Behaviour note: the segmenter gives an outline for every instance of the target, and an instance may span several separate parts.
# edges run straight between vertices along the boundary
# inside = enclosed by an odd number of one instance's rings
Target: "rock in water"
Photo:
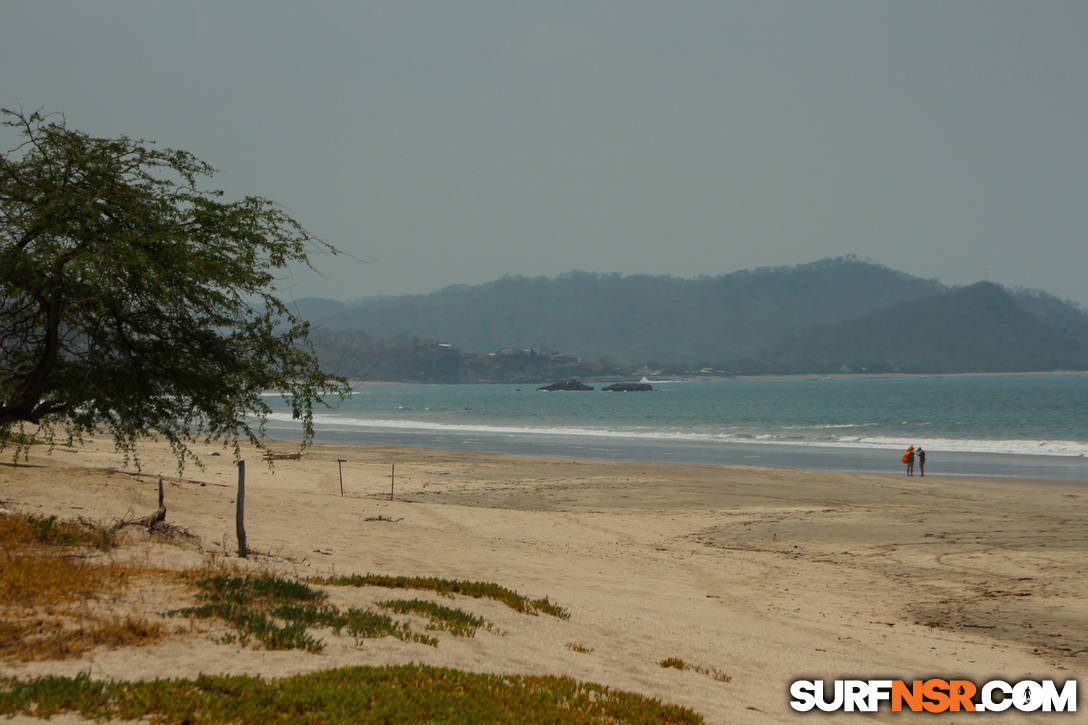
[[[538,388],[538,390],[551,391],[591,391],[595,388],[586,385],[574,379],[566,381],[562,381]]]
[[[617,383],[601,388],[605,391],[622,392],[641,392],[652,391],[653,389],[650,384],[642,383]]]

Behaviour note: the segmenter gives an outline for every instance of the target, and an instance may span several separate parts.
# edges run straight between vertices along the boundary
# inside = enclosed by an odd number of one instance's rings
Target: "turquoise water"
[[[315,419],[319,437],[334,430],[342,440],[353,432],[427,433],[462,440],[466,438],[528,436],[542,440],[559,436],[591,441],[625,440],[652,443],[752,444],[865,449],[899,449],[914,443],[934,452],[942,451],[1083,457],[1088,455],[1088,375],[944,376],[881,378],[750,379],[682,382],[654,382],[652,393],[615,393],[598,390],[591,392],[539,392],[534,385],[430,385],[386,384],[363,385],[336,410],[319,412]],[[273,415],[273,430],[289,420],[288,414]]]

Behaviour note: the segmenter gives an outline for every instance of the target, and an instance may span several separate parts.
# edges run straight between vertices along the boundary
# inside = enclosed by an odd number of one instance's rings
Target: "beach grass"
[[[47,545],[92,547],[105,551],[117,546],[116,528],[85,522],[61,521],[54,515],[43,517],[2,514],[0,520],[3,524],[3,533],[0,537],[7,545],[30,544],[34,543]]]
[[[500,602],[521,613],[534,615],[542,613],[564,619],[569,619],[569,612],[551,601],[547,597],[531,599],[515,591],[491,582],[479,582],[428,577],[391,576],[376,574],[324,577],[314,577],[307,580],[311,583],[328,586],[340,586],[397,588],[432,591],[445,596],[461,595],[477,598],[488,598]]]
[[[532,599],[493,583],[430,578],[367,574],[336,577],[313,577],[304,582],[271,576],[218,575],[198,579],[193,582],[202,604],[166,611],[166,615],[205,619],[218,619],[231,625],[235,632],[222,638],[221,642],[246,644],[253,638],[269,649],[302,649],[313,652],[320,652],[326,644],[308,631],[313,628],[328,628],[338,635],[344,631],[357,640],[389,636],[407,641],[436,646],[438,639],[412,631],[408,623],[399,622],[384,614],[354,608],[343,611],[326,603],[327,594],[312,588],[308,584],[331,586],[369,586],[433,591],[448,596],[459,594],[477,598],[495,599],[522,613],[535,614],[542,612],[566,619],[569,614],[546,598]],[[480,627],[491,628],[486,619],[461,610],[418,599],[384,601],[378,605],[400,614],[421,614],[430,621],[426,629],[447,631],[456,636],[472,637]]]
[[[669,657],[662,660],[658,663],[661,668],[674,668],[682,671],[687,670],[694,671],[710,677],[715,680],[721,682],[730,682],[732,677],[721,671],[716,668],[708,668],[700,665],[688,663],[682,659],[677,657]]]
[[[175,571],[121,564],[81,551],[110,549],[118,545],[114,528],[33,515],[0,513],[0,566],[0,657],[23,661],[77,657],[93,648],[157,643],[168,633],[161,622],[133,614],[121,615],[92,606],[97,601],[121,598],[135,580],[155,578],[173,583],[182,582],[197,591],[198,604],[162,611],[162,616],[223,621],[234,630],[218,639],[221,643],[246,645],[255,640],[268,649],[298,649],[319,653],[326,645],[315,630],[330,630],[337,636],[345,633],[358,641],[369,638],[390,637],[431,646],[439,644],[435,637],[412,631],[410,624],[378,612],[355,608],[342,610],[327,603],[328,594],[310,585],[369,586],[433,591],[446,596],[460,595],[497,600],[524,614],[544,613],[566,619],[570,614],[546,598],[532,599],[494,583],[424,577],[408,577],[372,574],[299,580],[271,575],[216,571],[212,568]],[[415,599],[386,601],[380,605],[398,614],[419,614],[430,620],[426,629],[449,631],[452,635],[472,637],[480,627],[491,629],[490,621],[459,609]]]
[[[0,522],[0,660],[16,661],[73,658],[96,648],[153,645],[184,630],[170,630],[159,620],[97,604],[123,601],[132,588],[154,581],[178,589],[178,595],[195,588],[198,604],[164,614],[225,621],[234,630],[217,641],[244,644],[256,639],[266,649],[299,649],[316,653],[325,646],[314,630],[327,630],[359,639],[388,636],[433,646],[438,640],[384,614],[361,609],[334,607],[317,584],[426,589],[443,594],[495,599],[520,612],[568,618],[570,614],[547,599],[532,599],[493,583],[380,575],[301,580],[265,573],[246,573],[209,566],[202,569],[174,570],[120,563],[103,555],[101,527],[49,517],[3,513]],[[64,712],[88,718],[205,723],[221,722],[320,723],[418,722],[701,723],[702,717],[690,709],[663,703],[655,699],[565,677],[479,674],[446,668],[413,665],[344,667],[279,679],[244,676],[214,676],[146,681],[100,681],[83,674],[74,677],[0,678],[0,715],[47,718]],[[455,636],[471,636],[492,623],[467,611],[418,599],[383,601],[378,605],[398,614],[417,614],[429,619],[428,629],[447,631]]]
[[[79,523],[3,512],[0,516],[0,658],[17,661],[60,659],[78,656],[93,648],[156,643],[166,635],[163,625],[140,615],[101,610],[90,605],[99,600],[120,598],[128,591],[135,577],[152,576],[155,572],[135,566],[100,560],[100,550],[117,544],[106,529]]]
[[[96,681],[84,675],[73,677],[46,677],[23,682],[9,681],[0,692],[0,714],[47,718],[60,713],[76,713],[87,718],[199,723],[238,722],[287,723],[547,722],[552,723],[702,723],[703,718],[686,707],[664,704],[658,700],[564,677],[474,674],[452,669],[412,664],[380,667],[344,667],[279,679],[244,676],[199,676],[194,679],[164,679],[138,682]]]
[[[344,631],[357,640],[390,636],[407,641],[437,646],[436,638],[412,632],[410,626],[378,613],[352,608],[344,611],[324,603],[328,596],[299,581],[268,575],[254,576],[212,576],[194,581],[202,604],[166,611],[165,615],[205,619],[218,619],[231,625],[236,631],[219,639],[224,644],[238,643],[245,646],[253,638],[269,649],[301,649],[312,652],[320,652],[326,644],[309,631],[313,628],[331,629],[337,635]]]
[[[448,607],[424,600],[414,599],[410,600],[391,600],[380,602],[379,606],[401,614],[421,614],[429,619],[428,629],[449,631],[453,636],[473,637],[479,628],[491,629],[492,624],[485,619],[459,609]]]

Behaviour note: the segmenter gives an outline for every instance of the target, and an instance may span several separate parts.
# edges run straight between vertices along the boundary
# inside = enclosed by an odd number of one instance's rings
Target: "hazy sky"
[[[199,2],[7,0],[0,5],[0,106],[63,111],[70,126],[98,135],[143,137],[193,152],[222,171],[211,183],[234,197],[257,193],[275,200],[317,235],[369,262],[317,258],[325,279],[303,272],[284,282],[288,295],[337,297],[430,291],[452,283],[481,283],[507,274],[552,275],[575,269],[688,276],[800,263],[852,253],[912,274],[956,284],[982,280],[1040,288],[1088,306],[1088,85],[1088,2],[1039,0],[751,1],[478,2],[474,0],[359,2]]]

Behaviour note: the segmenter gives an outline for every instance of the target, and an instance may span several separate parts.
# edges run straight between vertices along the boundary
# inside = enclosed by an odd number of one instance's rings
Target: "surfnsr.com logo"
[[[790,685],[791,707],[798,712],[819,711],[875,712],[886,704],[892,712],[904,711],[938,713],[949,712],[1001,712],[1011,709],[1023,712],[1075,712],[1077,708],[1077,680],[1067,680],[1060,687],[1052,680],[1009,682],[994,680],[978,685],[968,680],[931,678],[926,680],[867,680],[855,679],[835,680],[826,686],[824,680],[797,680]]]

